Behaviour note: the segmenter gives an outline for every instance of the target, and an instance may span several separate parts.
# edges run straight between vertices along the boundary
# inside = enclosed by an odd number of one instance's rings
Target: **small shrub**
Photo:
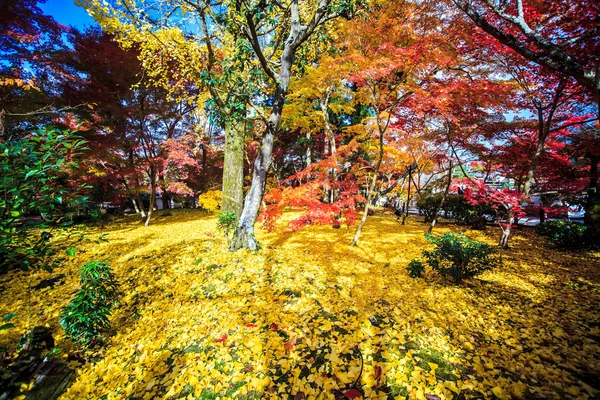
[[[440,203],[443,197],[439,195],[434,196],[429,196],[420,198],[417,203],[417,207],[420,212],[425,215],[425,222],[429,222],[433,220],[435,212]]]
[[[412,259],[409,264],[407,268],[409,276],[413,278],[420,278],[422,275],[424,271],[425,267],[422,261],[421,261],[417,259]]]
[[[591,247],[593,243],[592,236],[588,228],[584,225],[567,221],[559,221],[553,220],[537,225],[536,230],[537,234],[546,238],[549,243],[553,246],[560,249],[571,249],[571,250]]]
[[[237,220],[235,213],[231,211],[227,211],[218,214],[217,219],[217,228],[225,233],[226,238],[228,238],[230,233],[235,229],[235,225]]]
[[[496,267],[500,262],[496,248],[490,246],[483,242],[473,240],[462,234],[458,234],[450,232],[440,236],[426,235],[427,240],[435,245],[434,250],[423,250],[422,253],[425,260],[426,264],[443,276],[451,276],[455,282],[459,282],[464,279],[473,277],[485,271]],[[408,267],[410,276],[411,271],[417,272],[420,261],[416,260],[412,260]],[[423,271],[419,271],[419,276]]]
[[[82,267],[80,274],[80,281],[81,287],[75,294],[74,298],[63,308],[59,317],[59,322],[73,342],[84,347],[88,347],[101,342],[104,335],[111,330],[109,318],[113,307],[118,305],[118,285],[109,265],[103,260],[89,262]]]

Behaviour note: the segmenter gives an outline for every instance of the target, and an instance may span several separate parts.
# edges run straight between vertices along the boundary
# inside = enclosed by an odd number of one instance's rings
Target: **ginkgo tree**
[[[127,6],[113,7],[101,0],[80,1],[105,29],[116,34],[126,42],[153,43],[154,49],[144,53],[143,59],[152,64],[161,55],[179,60],[183,72],[200,84],[206,86],[212,97],[211,103],[229,105],[228,96],[259,104],[255,111],[265,125],[261,141],[261,149],[254,163],[252,185],[244,201],[244,206],[232,244],[232,249],[243,247],[255,249],[254,226],[264,191],[267,174],[270,168],[274,137],[278,128],[295,58],[302,47],[326,22],[341,16],[350,17],[355,13],[356,2],[326,0],[314,1],[291,0],[286,2],[236,1],[210,2],[186,0],[178,1],[128,2]],[[246,105],[234,101],[237,110],[246,109]],[[226,167],[228,154],[231,150],[226,146]],[[181,27],[189,27],[185,33]],[[233,120],[238,121],[234,112]]]

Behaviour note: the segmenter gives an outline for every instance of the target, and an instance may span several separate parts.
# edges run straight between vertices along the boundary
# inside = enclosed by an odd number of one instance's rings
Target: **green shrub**
[[[104,335],[111,330],[109,318],[113,307],[118,305],[118,285],[109,265],[103,260],[89,262],[82,267],[80,274],[80,281],[81,287],[67,306],[63,308],[59,318],[60,323],[74,343],[86,347],[102,342]]]
[[[45,232],[40,236],[32,232],[32,228],[44,229],[65,223],[70,212],[81,204],[86,202],[87,198],[80,196],[77,191],[67,185],[64,170],[68,168],[76,168],[77,164],[72,160],[83,148],[85,142],[73,133],[50,129],[30,133],[22,138],[0,141],[0,274],[14,268],[27,268],[39,266],[49,269],[48,257],[52,251],[49,233]],[[29,216],[40,216],[44,216],[44,221],[38,222]]]
[[[417,259],[412,259],[409,264],[407,268],[409,276],[413,278],[420,278],[422,275],[424,271],[425,267],[422,261],[421,261]]]
[[[450,232],[440,236],[426,235],[427,240],[435,245],[433,250],[423,250],[422,253],[426,264],[443,276],[449,276],[453,278],[455,282],[459,282],[464,279],[473,277],[500,264],[500,260],[496,249],[483,242],[473,240],[462,234],[458,234]],[[418,266],[419,260],[412,260],[408,267],[410,275],[412,271],[418,271]],[[419,276],[423,271],[418,272]]]
[[[429,196],[420,198],[417,203],[417,207],[420,212],[425,215],[425,222],[429,222],[433,220],[435,212],[441,201],[442,197],[443,196],[437,195],[433,196]]]
[[[228,239],[230,233],[235,229],[235,225],[237,220],[235,213],[231,211],[227,211],[218,214],[217,219],[217,228],[223,232]]]
[[[446,198],[440,210],[440,215],[446,218],[455,220],[457,224],[466,225],[472,225],[476,224],[481,225],[481,221],[483,214],[494,214],[493,209],[488,205],[481,204],[476,206],[469,204],[463,195],[455,194],[449,194]],[[436,195],[421,198],[417,203],[417,207],[421,213],[425,215],[425,222],[430,222],[433,218],[437,206],[441,203],[442,195]]]
[[[588,228],[584,225],[572,222],[552,220],[536,226],[536,230],[537,234],[546,238],[551,245],[557,248],[571,250],[589,247],[593,246],[593,236]]]

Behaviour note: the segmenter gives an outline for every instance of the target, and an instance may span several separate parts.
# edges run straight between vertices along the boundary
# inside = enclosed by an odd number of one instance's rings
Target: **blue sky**
[[[91,25],[96,25],[95,21],[90,17],[84,9],[74,4],[74,0],[48,0],[44,3],[38,3],[38,5],[45,13],[54,17],[56,21],[64,25],[72,25],[80,29],[84,28]]]

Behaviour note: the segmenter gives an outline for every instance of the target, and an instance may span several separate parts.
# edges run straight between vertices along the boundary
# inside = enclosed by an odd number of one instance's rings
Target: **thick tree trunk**
[[[448,172],[447,183],[440,202],[436,208],[431,222],[427,232],[430,234],[435,226],[438,218],[439,213],[445,202],[451,185],[452,180],[453,168],[452,162],[450,162],[449,168]]]
[[[253,251],[258,249],[258,243],[254,234],[254,225],[262,200],[273,155],[273,144],[285,102],[288,87],[290,83],[290,77],[297,47],[302,39],[302,34],[300,26],[300,19],[297,3],[292,3],[291,12],[291,18],[292,22],[289,35],[286,40],[281,57],[281,66],[276,81],[276,87],[273,99],[273,105],[259,152],[254,163],[254,170],[252,174],[252,184],[249,191],[244,200],[244,207],[230,245],[229,250],[233,251],[245,248]],[[324,9],[317,12],[324,12]]]
[[[243,205],[243,189],[244,167],[244,155],[245,121],[234,121],[227,124],[225,130],[225,154],[223,174],[222,195],[222,211],[225,212],[229,211],[234,212],[237,218],[241,216]]]
[[[242,248],[246,248],[254,251],[258,249],[258,245],[254,233],[254,226],[260,207],[264,193],[268,172],[271,166],[273,146],[276,130],[279,125],[288,87],[293,56],[292,52],[287,60],[286,65],[282,65],[282,71],[280,74],[282,85],[277,88],[275,94],[273,107],[267,124],[267,128],[262,140],[261,149],[254,163],[253,177],[251,187],[245,198],[243,209],[230,245],[230,250],[234,251]],[[285,67],[287,74],[281,77]],[[286,60],[285,53],[283,59]]]
[[[328,8],[328,1],[320,1],[318,6],[313,16],[306,25],[302,25],[298,3],[295,1],[290,4],[290,26],[281,57],[279,73],[275,75],[264,55],[260,46],[253,14],[248,11],[245,16],[248,23],[247,33],[251,39],[251,44],[265,73],[270,77],[275,85],[275,90],[273,98],[273,104],[263,137],[260,151],[254,163],[253,179],[250,190],[245,198],[243,209],[233,238],[230,247],[232,251],[244,248],[255,250],[259,247],[254,234],[254,225],[263,198],[267,176],[271,165],[274,139],[279,126],[290,80],[291,71],[296,51],[300,45],[306,41],[313,33],[317,26],[331,18],[327,16]]]
[[[258,249],[258,245],[254,233],[254,224],[256,220],[264,193],[267,176],[271,163],[274,138],[274,133],[269,130],[263,137],[261,149],[259,154],[255,161],[251,187],[245,198],[244,205],[238,224],[230,245],[230,250],[234,251],[242,248],[246,248],[254,251]],[[279,122],[280,114],[275,117]]]

